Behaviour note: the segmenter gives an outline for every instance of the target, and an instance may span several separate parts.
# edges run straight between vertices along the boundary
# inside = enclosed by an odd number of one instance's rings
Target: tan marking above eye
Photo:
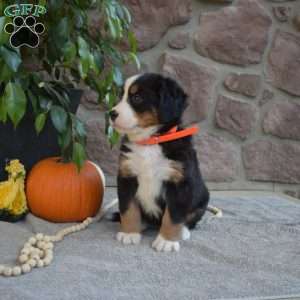
[[[135,84],[131,86],[129,92],[132,96],[133,95],[137,93],[139,89],[139,88],[137,84]]]

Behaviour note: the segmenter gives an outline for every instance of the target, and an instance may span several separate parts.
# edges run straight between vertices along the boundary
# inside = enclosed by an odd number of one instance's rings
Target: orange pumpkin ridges
[[[26,183],[26,194],[29,208],[32,213],[37,216],[52,222],[73,222],[82,221],[88,217],[95,216],[101,207],[104,190],[102,179],[96,167],[90,162],[86,161],[79,174],[74,163],[63,163],[59,161],[59,157],[50,157],[39,162],[33,167],[28,176]]]

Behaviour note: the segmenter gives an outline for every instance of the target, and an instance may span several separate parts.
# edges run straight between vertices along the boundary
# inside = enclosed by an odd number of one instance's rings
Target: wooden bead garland
[[[64,237],[68,235],[85,229],[92,223],[98,222],[105,214],[107,211],[118,203],[118,199],[113,199],[110,203],[106,205],[103,209],[95,218],[89,217],[80,224],[65,228],[59,231],[54,235],[46,235],[39,233],[32,237],[30,237],[21,250],[18,259],[20,265],[14,266],[13,267],[2,265],[0,263],[0,275],[7,277],[17,276],[31,272],[35,268],[40,268],[48,266],[52,262],[53,258],[54,243],[62,241]]]

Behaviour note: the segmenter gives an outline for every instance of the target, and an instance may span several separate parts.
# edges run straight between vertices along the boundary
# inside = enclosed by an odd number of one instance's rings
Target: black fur
[[[163,153],[168,159],[181,163],[183,167],[183,178],[180,182],[176,183],[172,181],[163,182],[160,195],[156,201],[164,211],[167,204],[169,210],[171,219],[174,224],[181,223],[185,224],[190,228],[194,228],[197,223],[203,216],[207,207],[209,199],[209,194],[201,175],[195,150],[194,150],[191,136],[159,144]],[[176,124],[180,127],[182,114],[187,106],[187,97],[184,91],[174,80],[152,73],[141,76],[133,83],[138,85],[138,92],[139,102],[131,95],[128,100],[133,109],[137,112],[153,111],[157,112],[160,127],[157,133],[163,133],[167,131]],[[121,214],[125,212],[130,202],[134,200],[138,187],[138,179],[135,177],[129,177],[125,178],[118,174],[118,186],[119,206]],[[161,219],[157,220],[146,215],[141,208],[143,217],[148,223],[155,224],[160,224]],[[130,151],[129,147],[125,146],[123,141],[121,148],[121,154]],[[128,145],[128,139],[124,140]]]
[[[169,78],[165,78],[160,81],[161,85],[159,89],[159,95],[160,101],[158,109],[159,120],[161,124],[171,124],[171,125],[179,123],[183,112],[187,106],[187,96],[181,87],[173,80]]]
[[[162,143],[161,146],[166,157],[172,160],[180,162],[183,164],[184,174],[184,179],[177,184],[170,182],[165,182],[162,188],[165,188],[166,202],[169,208],[170,215],[174,223],[180,223],[184,222],[190,228],[194,228],[196,224],[204,214],[209,201],[209,193],[203,180],[201,175],[195,150],[194,150],[191,136],[177,140],[171,141],[166,143]],[[193,212],[195,215],[192,219],[186,220],[188,215],[192,214]]]

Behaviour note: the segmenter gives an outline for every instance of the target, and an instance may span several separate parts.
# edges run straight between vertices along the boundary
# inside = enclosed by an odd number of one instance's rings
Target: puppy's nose
[[[112,110],[111,112],[110,110],[109,116],[112,121],[114,121],[118,116],[119,115],[117,111],[116,110]]]

